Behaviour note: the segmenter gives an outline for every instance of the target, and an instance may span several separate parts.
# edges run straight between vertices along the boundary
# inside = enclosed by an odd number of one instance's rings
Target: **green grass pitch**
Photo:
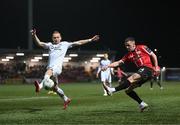
[[[98,83],[82,83],[62,84],[60,85],[66,94],[72,99],[72,103],[70,105],[67,110],[63,110],[63,101],[56,95],[47,95],[47,90],[42,90],[40,94],[36,95],[34,91],[34,85],[0,85],[0,125],[7,124],[11,125],[16,124],[35,124],[33,125],[42,124],[102,124],[108,124],[106,125],[115,124],[153,124],[151,125],[160,124],[180,124],[180,83],[176,82],[163,82],[164,89],[160,90],[158,86],[155,83],[153,91],[149,89],[149,83],[143,84],[145,85],[135,90],[145,102],[149,104],[149,108],[144,113],[139,112],[138,104],[130,98],[122,91],[117,93],[112,96],[104,97],[101,84],[97,82]],[[117,83],[113,83],[113,85],[117,85]]]

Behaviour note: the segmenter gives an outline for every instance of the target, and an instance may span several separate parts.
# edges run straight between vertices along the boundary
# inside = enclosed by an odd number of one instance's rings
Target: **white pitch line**
[[[26,98],[12,98],[4,99],[0,99],[0,103],[2,101],[18,101],[27,100],[40,99],[46,99],[50,97],[28,97]]]

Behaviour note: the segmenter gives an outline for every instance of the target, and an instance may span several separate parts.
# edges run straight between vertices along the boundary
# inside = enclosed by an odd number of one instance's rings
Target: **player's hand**
[[[154,76],[159,76],[160,74],[160,68],[161,67],[157,66],[155,67],[154,68]]]
[[[29,32],[31,32],[32,36],[36,35],[36,29],[33,29]]]
[[[99,35],[96,35],[92,37],[91,40],[92,41],[98,41],[100,39]]]

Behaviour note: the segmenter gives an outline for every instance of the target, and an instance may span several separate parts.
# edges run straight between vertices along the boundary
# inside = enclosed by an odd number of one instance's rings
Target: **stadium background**
[[[0,123],[5,124],[37,124],[57,124],[61,123],[66,124],[116,124],[117,118],[123,124],[175,124],[180,123],[179,115],[179,98],[180,62],[179,57],[180,53],[179,48],[179,7],[176,2],[154,1],[130,1],[125,0],[121,1],[109,0],[78,0],[74,1],[70,0],[45,0],[20,0],[16,1],[2,0],[0,6],[0,16],[1,14],[0,24],[1,29],[0,48]],[[122,94],[113,95],[112,98],[102,98],[102,89],[98,79],[94,78],[100,57],[97,54],[109,53],[112,61],[119,59],[126,53],[123,43],[124,39],[129,36],[132,36],[136,38],[138,44],[146,44],[150,48],[157,53],[162,72],[161,82],[165,89],[160,92],[158,88],[152,91],[149,90],[149,83],[138,90],[150,104],[151,109],[143,115],[139,114],[133,104]],[[59,79],[61,83],[74,83],[72,84],[61,84],[62,87],[74,100],[69,108],[68,112],[62,111],[57,104],[58,99],[54,96],[47,96],[45,91],[38,96],[34,94],[34,89],[31,83],[36,79],[40,80],[43,76],[47,62],[47,56],[42,55],[48,53],[34,45],[29,31],[32,27],[36,28],[39,38],[44,41],[51,41],[51,34],[53,30],[58,30],[62,33],[63,39],[72,41],[91,37],[95,34],[100,34],[100,41],[95,43],[73,48],[69,50],[66,56],[69,60],[65,60],[63,72]],[[122,67],[126,72],[130,73],[134,71],[133,64],[129,64]],[[115,77],[112,85],[118,85]],[[72,58],[70,54],[79,54]],[[97,59],[92,61],[93,57]],[[132,116],[134,113],[137,117]],[[39,60],[33,60],[39,58]]]
[[[179,55],[179,48],[177,45],[179,42],[178,36],[179,34],[178,26],[179,28],[179,21],[178,16],[179,8],[177,2],[145,1],[126,1],[94,0],[79,0],[75,1],[67,0],[56,0],[52,1],[34,0],[32,4],[33,6],[31,19],[33,19],[32,25],[36,28],[39,36],[42,40],[46,40],[50,41],[52,31],[56,29],[61,32],[64,40],[76,40],[86,38],[95,34],[101,34],[101,41],[94,46],[94,44],[85,45],[79,49],[88,50],[114,50],[118,51],[118,57],[121,57],[126,51],[124,47],[123,42],[126,37],[131,36],[135,37],[138,42],[147,44],[150,48],[158,50],[162,57],[162,65],[165,65],[167,67],[175,67],[180,65],[179,60],[175,59],[179,57],[173,55]],[[27,41],[28,41],[29,30],[28,25],[28,1],[21,0],[17,1],[10,1],[2,0],[0,6],[0,13],[2,17],[0,21],[1,31],[1,48],[6,48],[17,49],[18,47],[22,49],[27,49],[28,45]]]

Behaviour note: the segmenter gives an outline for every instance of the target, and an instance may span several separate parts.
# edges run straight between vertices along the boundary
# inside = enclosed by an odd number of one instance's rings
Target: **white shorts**
[[[111,83],[112,82],[111,78],[111,74],[109,73],[101,72],[101,81],[103,82],[107,82]]]

